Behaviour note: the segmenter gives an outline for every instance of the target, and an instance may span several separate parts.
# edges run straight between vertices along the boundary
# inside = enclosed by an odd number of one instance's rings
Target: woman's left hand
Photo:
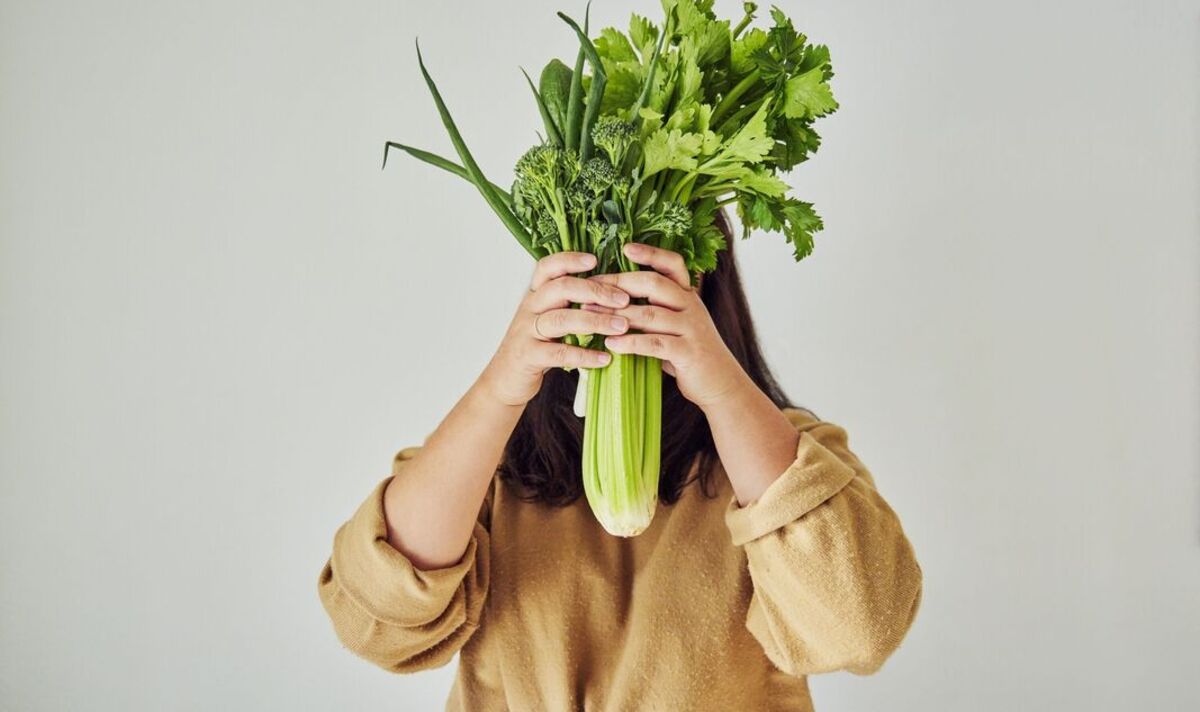
[[[596,275],[589,278],[615,286],[634,297],[646,297],[650,304],[613,309],[588,305],[586,309],[610,312],[627,318],[630,329],[643,332],[606,337],[605,344],[613,353],[630,353],[656,357],[664,361],[664,370],[675,377],[681,393],[700,408],[705,408],[737,390],[753,384],[724,342],[697,290],[692,288],[683,258],[675,252],[640,243],[627,243],[623,250],[628,259],[652,270]]]

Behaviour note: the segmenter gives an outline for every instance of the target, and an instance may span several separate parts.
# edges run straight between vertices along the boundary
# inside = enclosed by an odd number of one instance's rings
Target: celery
[[[613,353],[611,362],[605,367],[591,370],[587,384],[587,415],[585,419],[582,462],[584,491],[589,505],[604,529],[613,535],[626,537],[637,536],[649,526],[657,505],[661,445],[662,365],[659,359],[645,356]]]

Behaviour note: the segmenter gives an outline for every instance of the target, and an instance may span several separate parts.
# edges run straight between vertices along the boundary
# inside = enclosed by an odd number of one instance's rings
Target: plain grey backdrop
[[[500,177],[532,139],[538,117],[518,70],[575,51],[554,10],[583,14],[581,2],[2,2],[0,20],[0,707],[7,710],[440,710],[454,667],[405,678],[375,668],[341,648],[319,603],[315,584],[337,527],[388,471],[395,450],[421,441],[487,362],[526,283],[531,265],[470,186],[403,158],[379,171],[386,138],[451,151],[414,63],[415,35],[481,164]],[[907,641],[877,676],[832,675],[811,680],[818,710],[1200,710],[1200,1],[832,2],[782,3],[812,40],[831,46],[840,111],[820,123],[825,145],[789,179],[827,220],[813,256],[797,266],[778,235],[757,235],[737,245],[749,295],[770,361],[793,398],[842,426],[904,522],[925,571],[924,605]],[[657,2],[594,2],[593,25],[624,24],[633,9],[657,17]],[[720,15],[740,16],[740,2],[719,1]]]

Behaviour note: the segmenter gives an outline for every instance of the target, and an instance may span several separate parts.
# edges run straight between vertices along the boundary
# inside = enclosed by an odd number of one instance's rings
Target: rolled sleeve
[[[843,669],[865,675],[878,669],[902,641],[913,622],[921,600],[922,574],[913,550],[894,511],[875,488],[873,477],[849,447],[843,427],[793,412],[787,414],[801,432],[795,460],[759,499],[741,508],[732,496],[724,514],[733,543],[744,550],[752,589],[745,624],[777,667],[789,674],[804,675]]]
[[[490,491],[484,501],[462,558],[452,566],[422,571],[387,541],[387,523],[384,510],[384,493],[390,480],[401,475],[405,464],[419,448],[405,448],[395,456],[392,475],[379,482],[349,520],[342,524],[334,536],[333,550],[322,569],[318,582],[319,595],[341,642],[354,653],[392,672],[410,672],[442,666],[465,644],[479,626],[488,592],[490,572]]]
[[[427,570],[417,569],[409,559],[387,541],[387,528],[383,505],[384,490],[392,478],[388,477],[379,483],[350,519],[339,529],[335,537],[331,564],[340,584],[353,599],[374,618],[403,626],[423,626],[432,622],[450,608],[456,596],[461,596],[464,579],[475,569],[477,575],[484,566],[479,555],[480,538],[488,535],[478,526],[460,561],[446,568]]]
[[[735,496],[730,498],[725,514],[725,519],[734,545],[740,546],[782,527],[800,518],[836,494],[854,478],[855,470],[836,456],[808,432],[802,432],[797,447],[796,458],[783,474],[770,485],[756,501],[740,507]]]

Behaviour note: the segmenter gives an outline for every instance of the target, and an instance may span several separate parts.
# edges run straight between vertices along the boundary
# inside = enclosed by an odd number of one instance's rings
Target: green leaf
[[[761,162],[773,148],[775,141],[767,132],[766,118],[771,103],[769,99],[764,101],[748,121],[730,139],[721,153],[722,159],[733,158],[746,163],[756,163]]]
[[[572,70],[558,59],[553,59],[544,67],[539,80],[539,93],[560,131],[566,128],[572,76]]]
[[[600,107],[600,114],[614,114],[630,108],[635,104],[642,88],[642,80],[641,75],[630,69],[619,68],[609,73]]]
[[[787,171],[808,158],[809,154],[816,152],[820,145],[821,138],[811,125],[811,120],[803,119],[785,119],[781,139],[773,149],[772,157],[778,170]]]
[[[601,30],[601,36],[595,40],[596,50],[601,57],[617,63],[626,62],[641,62],[628,38],[617,29],[609,27]]]
[[[677,129],[673,130],[660,129],[651,134],[643,146],[644,178],[663,170],[670,169],[691,171],[697,168],[697,158],[702,146],[702,136],[692,133],[684,133]]]
[[[751,228],[759,228],[767,231],[778,232],[782,231],[787,241],[792,245],[795,259],[798,261],[811,254],[814,245],[813,234],[823,229],[823,222],[814,210],[812,204],[793,198],[779,199],[756,195],[752,197],[744,194],[739,197],[739,209],[747,235]]]
[[[684,256],[690,274],[710,272],[716,268],[718,253],[727,247],[723,232],[714,225],[715,215],[717,209],[715,199],[710,197],[702,200],[693,206],[693,217],[689,248]]]
[[[727,56],[730,50],[731,41],[729,25],[728,21],[711,21],[692,34],[698,50],[696,61],[702,67],[708,67],[721,61]]]
[[[664,9],[668,11],[673,4],[677,13],[677,31],[683,34],[692,34],[703,30],[706,25],[711,22],[713,16],[711,10],[713,4],[712,0],[677,0],[673,2],[663,2]]]
[[[782,62],[797,61],[807,39],[805,35],[796,31],[790,19],[777,7],[773,7],[771,11],[775,24],[768,33],[775,58]]]
[[[742,195],[739,202],[743,223],[748,228],[758,228],[769,231],[778,231],[782,229],[785,220],[780,202],[761,195],[748,196]]]
[[[645,18],[634,13],[630,18],[629,31],[629,36],[633,44],[639,52],[643,61],[647,61],[653,53],[659,33],[658,27]]]
[[[551,143],[557,146],[562,146],[562,138],[561,131],[549,109],[527,72],[522,68],[522,72],[533,94],[547,133],[547,140]]]
[[[669,129],[678,129],[685,132],[691,131],[696,123],[697,113],[699,105],[693,100],[688,100],[685,104],[678,105],[666,122],[665,126]]]
[[[823,67],[823,78],[827,81],[833,77],[834,73],[830,64],[830,55],[828,47],[823,45],[808,45],[806,49],[804,57],[799,64],[796,70],[797,74],[806,72],[816,67]]]
[[[708,131],[711,127],[711,121],[713,113],[713,106],[710,104],[700,104],[697,109],[696,122],[696,127],[697,131],[702,132]]]
[[[789,186],[767,169],[760,167],[756,170],[747,168],[738,171],[734,184],[735,189],[739,191],[752,192],[763,196],[778,197],[783,195],[789,190]]]
[[[682,64],[675,90],[675,102],[676,106],[682,105],[688,102],[699,103],[705,99],[702,88],[703,73],[697,64],[681,52],[681,60]]]
[[[727,247],[725,237],[722,231],[713,225],[695,230],[692,236],[692,257],[691,262],[688,266],[690,272],[712,272],[716,267],[719,252]]]
[[[756,65],[753,57],[754,53],[766,46],[769,40],[767,33],[760,29],[754,28],[732,43],[731,47],[730,64],[731,69],[735,75],[741,76],[749,73],[755,69]]]
[[[662,127],[662,114],[648,107],[644,107],[639,110],[638,114],[641,124],[640,129],[642,138],[649,136]]]
[[[839,106],[828,84],[824,80],[822,67],[815,67],[806,72],[790,79],[786,82],[784,96],[784,115],[790,118],[813,118],[826,115],[836,110]]]
[[[786,220],[784,231],[788,241],[793,245],[795,259],[798,261],[811,254],[814,246],[813,233],[823,229],[823,221],[817,214],[810,203],[794,199],[787,199],[783,210]]]

